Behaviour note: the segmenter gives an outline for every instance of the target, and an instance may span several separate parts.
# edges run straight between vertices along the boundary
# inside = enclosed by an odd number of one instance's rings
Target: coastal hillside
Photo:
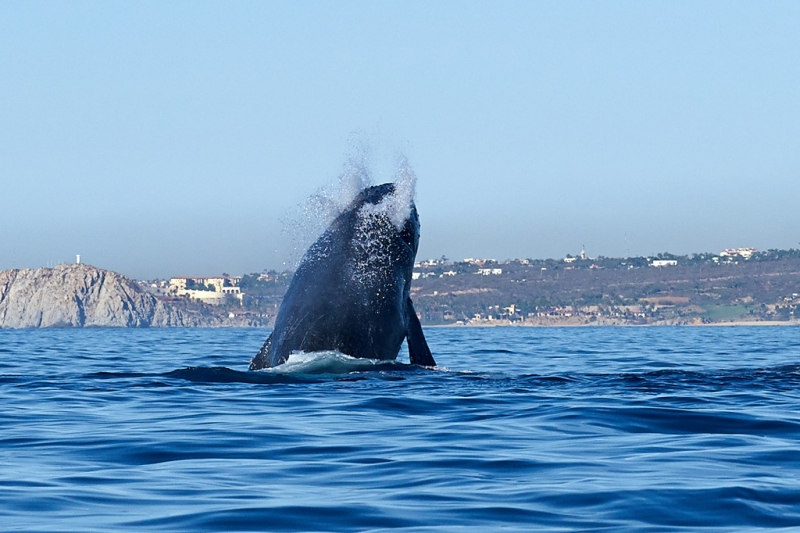
[[[767,324],[800,324],[800,249],[759,251],[743,248],[714,253],[703,253],[680,256],[664,253],[653,257],[591,258],[582,254],[561,259],[520,259],[501,261],[489,259],[468,259],[452,262],[445,258],[421,261],[415,264],[411,290],[416,310],[423,325],[450,324],[475,325],[633,325],[656,324],[664,325],[756,322]],[[291,272],[263,272],[242,276],[243,307],[250,313],[275,313],[291,277]]]
[[[185,308],[162,301],[144,290],[134,281],[118,273],[83,264],[63,264],[54,268],[26,269],[14,269],[0,272],[0,328],[96,327],[188,327],[225,325],[225,318],[214,315],[212,311],[200,306],[196,308]]]
[[[489,260],[467,260],[463,262],[427,261],[418,265],[411,288],[416,310],[422,315],[423,324],[462,323],[466,324],[583,325],[703,324],[741,322],[800,324],[800,250],[771,250],[764,252],[745,251],[748,255],[716,254],[694,254],[688,257],[665,254],[650,258],[607,258],[569,257],[565,259],[497,261]]]

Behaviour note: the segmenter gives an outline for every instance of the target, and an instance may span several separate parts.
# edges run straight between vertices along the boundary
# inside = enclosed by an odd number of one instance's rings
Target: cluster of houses
[[[465,258],[462,262],[478,267],[474,274],[487,276],[492,275],[502,275],[503,268],[483,268],[487,263],[501,265],[510,263],[510,261],[503,261],[499,262],[493,259],[485,259]],[[754,248],[733,248],[724,250],[717,256],[713,257],[713,262],[730,262],[736,258],[748,259],[759,251]],[[430,259],[414,263],[414,269],[428,269],[451,264],[443,257],[442,259]],[[571,270],[577,261],[595,261],[586,255],[585,249],[581,249],[580,254],[573,256],[568,254],[562,261],[568,265],[566,269]],[[677,259],[665,259],[647,258],[650,266],[657,267],[677,266],[679,263]],[[414,271],[413,279],[424,279],[434,275],[429,272],[420,272]],[[450,270],[438,275],[439,277],[450,276],[455,276],[457,272]],[[529,259],[516,259],[512,262],[527,265],[531,263]],[[596,269],[604,267],[593,263],[590,268]]]
[[[718,256],[725,257],[741,257],[745,259],[749,258],[754,254],[758,252],[755,248],[736,248],[734,249],[726,249],[721,252]]]
[[[492,275],[501,275],[503,272],[502,268],[483,268],[486,263],[498,263],[493,259],[480,259],[466,258],[462,262],[479,267],[475,274],[487,276]],[[432,268],[449,264],[446,259],[431,259],[413,263],[415,269],[428,268]],[[412,274],[412,280],[425,279],[434,276],[434,272],[424,272],[414,271]],[[437,276],[441,278],[446,276],[449,277],[456,276],[458,272],[454,270],[444,271]],[[523,264],[528,264],[529,260],[522,260]]]
[[[533,312],[524,313],[516,305],[512,304],[506,307],[498,305],[492,306],[484,313],[476,313],[469,319],[456,321],[457,325],[515,324],[544,324],[554,321],[561,323],[567,322],[584,323],[602,318],[611,319],[622,319],[643,318],[647,316],[645,307],[638,305],[626,305],[607,307],[594,305],[588,306],[556,306],[544,308],[540,308]],[[453,313],[444,312],[444,317],[446,321],[454,318]]]
[[[166,292],[168,296],[179,297],[187,297],[211,305],[219,305],[233,298],[241,303],[244,295],[241,291],[239,285],[242,277],[224,275],[212,277],[201,277],[181,276],[171,278]]]
[[[737,248],[733,249],[726,249],[719,253],[718,256],[711,258],[715,263],[719,263],[722,257],[725,261],[729,262],[737,258],[748,259],[759,251],[754,248]],[[678,260],[674,259],[653,259],[647,258],[651,267],[657,267],[678,266]],[[567,264],[574,263],[579,260],[586,260],[587,258],[584,250],[582,249],[578,257],[567,255],[562,261]],[[591,268],[602,268],[595,264],[591,264]],[[593,260],[591,257],[587,259]],[[633,268],[631,265],[629,268]]]

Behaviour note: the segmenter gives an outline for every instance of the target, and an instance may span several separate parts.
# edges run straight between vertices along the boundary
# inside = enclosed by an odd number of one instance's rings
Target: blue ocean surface
[[[800,528],[800,327],[601,327],[595,328],[544,328],[426,329],[438,369],[409,366],[406,354],[396,363],[356,361],[334,353],[298,355],[283,369],[249,372],[246,367],[269,333],[258,329],[115,329],[0,331],[0,531],[457,531],[596,530],[677,531]]]

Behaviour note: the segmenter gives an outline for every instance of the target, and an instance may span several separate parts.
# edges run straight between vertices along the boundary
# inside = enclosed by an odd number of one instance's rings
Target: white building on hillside
[[[755,248],[738,248],[734,249],[727,249],[722,251],[719,255],[722,257],[729,257],[738,256],[747,259],[751,257],[754,254],[758,252]]]
[[[223,304],[227,295],[233,295],[241,302],[244,295],[241,291],[239,285],[242,277],[229,276],[201,277],[179,276],[170,279],[168,293],[177,296],[187,296],[192,299],[200,301],[212,305]],[[200,288],[202,285],[205,289]]]
[[[651,264],[651,266],[655,267],[676,266],[678,264],[677,260],[653,260]]]

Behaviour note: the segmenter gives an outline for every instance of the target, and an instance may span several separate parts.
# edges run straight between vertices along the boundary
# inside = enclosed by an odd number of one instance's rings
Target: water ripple
[[[800,528],[800,463],[796,459],[800,427],[799,328],[467,328],[429,330],[430,345],[441,367],[427,370],[408,363],[356,360],[334,353],[297,355],[287,366],[260,372],[247,372],[247,363],[268,333],[258,330],[0,330],[0,528],[23,531],[331,531],[616,530],[672,531]]]

